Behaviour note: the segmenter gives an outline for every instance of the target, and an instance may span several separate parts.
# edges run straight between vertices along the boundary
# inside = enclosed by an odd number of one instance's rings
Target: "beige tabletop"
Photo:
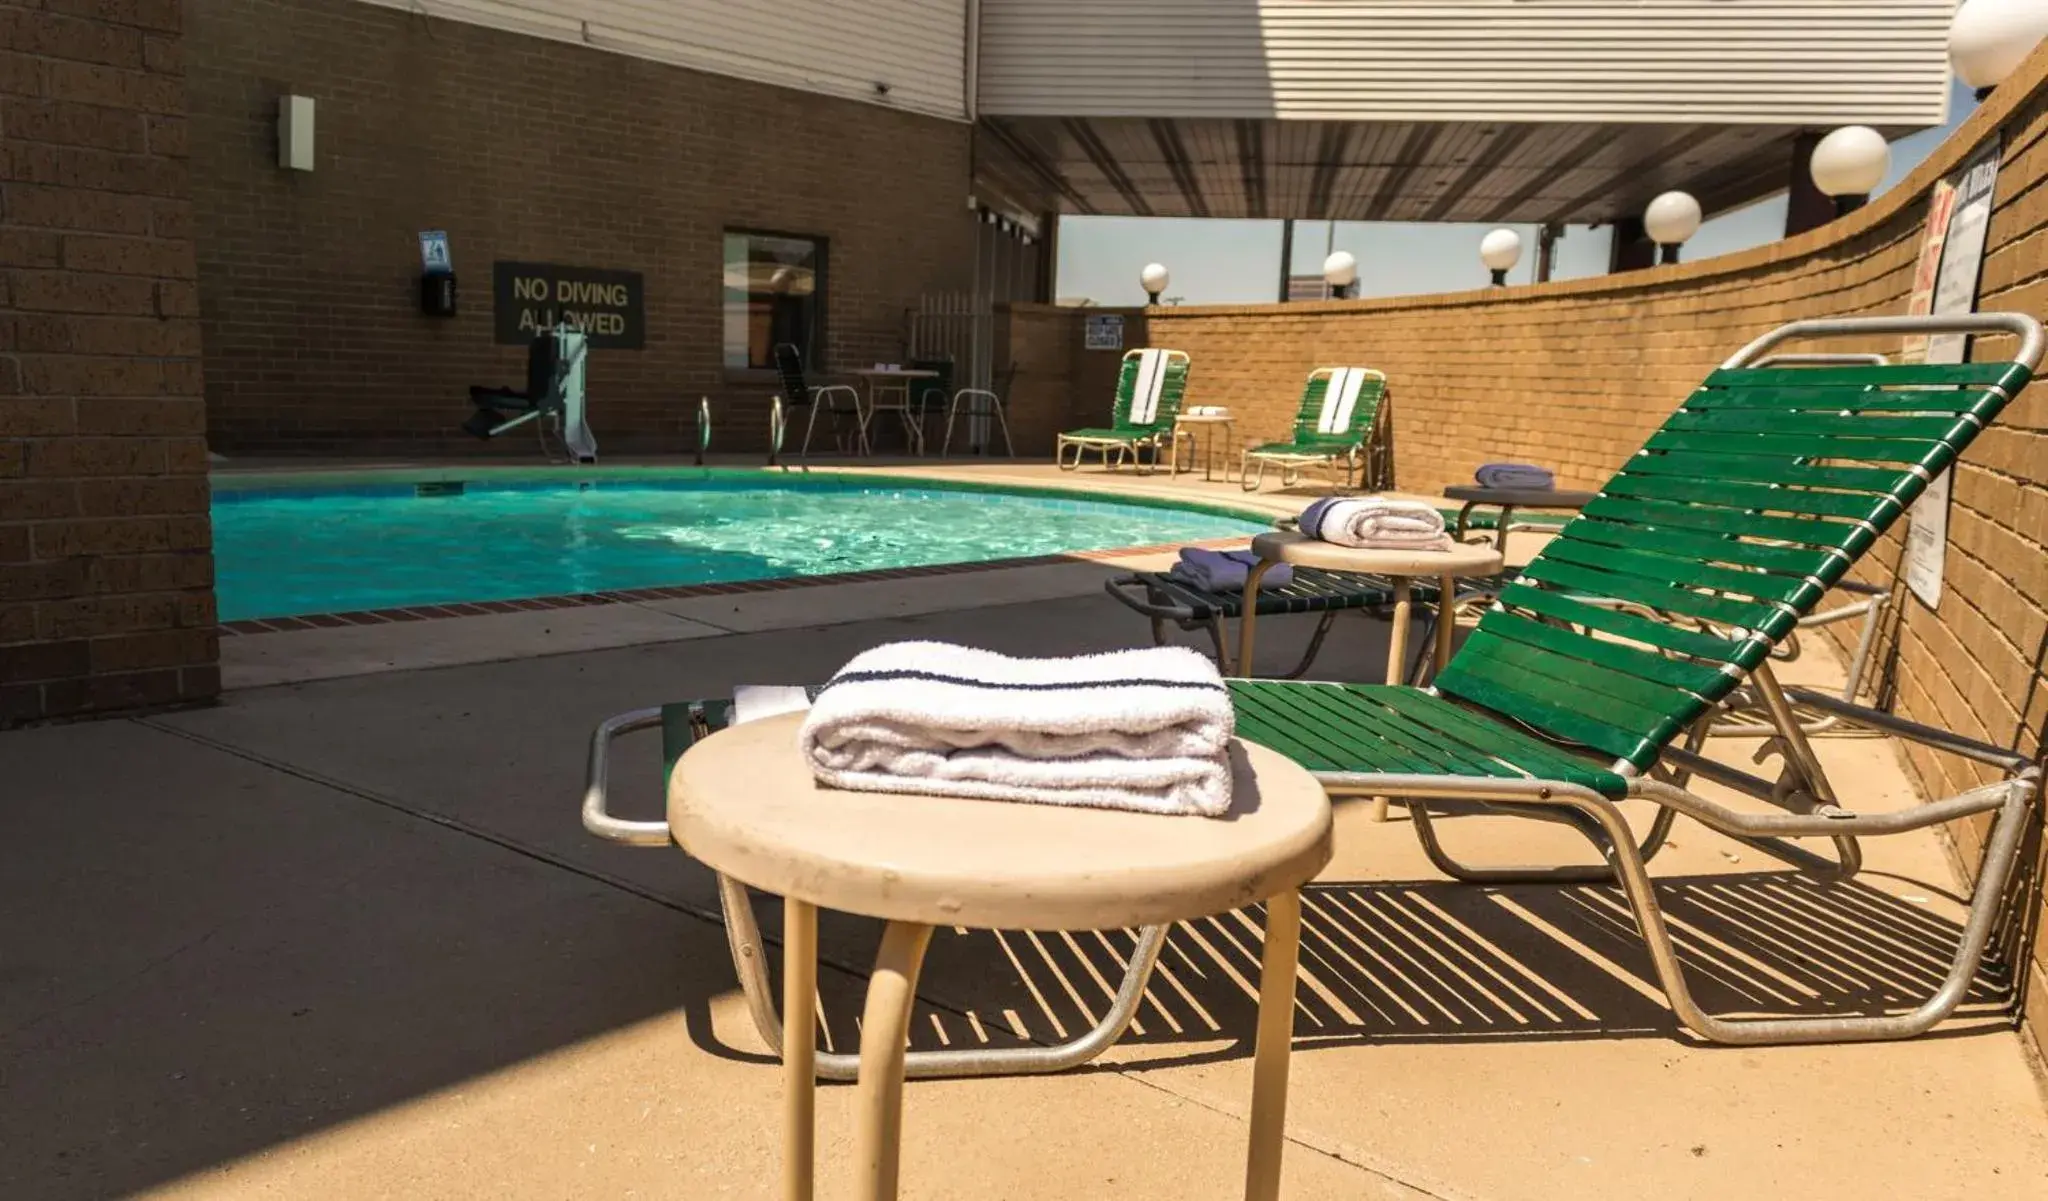
[[[1472,577],[1496,574],[1503,568],[1502,554],[1493,548],[1458,543],[1444,551],[1346,547],[1310,537],[1294,531],[1277,531],[1254,536],[1250,549],[1258,559],[1312,567],[1405,577],[1428,576]]]
[[[833,790],[818,785],[795,748],[801,713],[731,727],[706,739],[679,759],[669,786],[669,819],[676,841],[697,860],[751,885],[823,907],[889,919],[984,928],[1089,929],[1141,926],[1209,916],[1296,887],[1319,871],[1331,854],[1330,809],[1322,788],[1306,770],[1264,747],[1235,743],[1236,799],[1227,816],[1214,819],[1065,806]]]
[[[847,374],[874,379],[937,379],[939,374],[936,370],[895,368],[859,368],[850,370]]]

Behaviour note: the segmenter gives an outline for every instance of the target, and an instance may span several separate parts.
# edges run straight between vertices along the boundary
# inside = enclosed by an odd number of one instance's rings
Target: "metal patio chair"
[[[839,431],[841,417],[850,413],[855,421],[853,448],[863,456],[870,452],[868,431],[869,412],[858,390],[846,384],[809,385],[806,381],[801,353],[793,343],[778,343],[773,352],[782,393],[779,422],[788,420],[788,409],[800,406],[809,407],[804,436],[799,449],[799,461],[806,460],[819,410],[830,412],[835,447],[843,452],[848,446]],[[780,450],[781,430],[779,425],[774,436],[776,450]]]

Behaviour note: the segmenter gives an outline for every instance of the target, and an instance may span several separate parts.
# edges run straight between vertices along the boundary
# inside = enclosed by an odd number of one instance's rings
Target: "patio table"
[[[1475,485],[1457,485],[1444,488],[1443,495],[1448,499],[1464,502],[1454,525],[1453,536],[1462,542],[1469,526],[1470,515],[1477,506],[1499,507],[1500,511],[1496,527],[1495,548],[1504,550],[1514,512],[1516,508],[1577,512],[1597,497],[1595,493],[1547,488],[1491,488]]]
[[[923,454],[924,439],[921,417],[913,424],[912,387],[917,381],[936,381],[940,374],[935,370],[879,366],[852,370],[848,373],[866,381],[869,395],[869,420],[871,424],[874,414],[885,410],[898,412],[903,423],[909,448],[919,455]],[[900,403],[883,405],[881,398],[885,391],[900,394]]]
[[[859,1199],[885,1201],[897,1195],[904,1056],[919,970],[935,926],[1053,930],[1119,929],[1197,919],[1263,899],[1266,903],[1245,1196],[1261,1201],[1277,1197],[1300,923],[1298,889],[1327,863],[1332,851],[1330,806],[1322,788],[1307,771],[1264,747],[1234,742],[1235,803],[1224,818],[1179,817],[1065,806],[832,790],[817,783],[796,746],[803,714],[787,714],[728,728],[699,742],[678,760],[667,789],[669,824],[678,845],[715,870],[784,897],[784,1199],[807,1201],[813,1189],[817,907],[881,918],[887,922],[866,994],[855,1101]]]
[[[1402,684],[1411,609],[1411,578],[1435,576],[1439,581],[1438,617],[1434,650],[1434,666],[1441,671],[1451,654],[1454,623],[1446,605],[1455,603],[1456,578],[1489,577],[1501,572],[1503,560],[1499,550],[1457,542],[1444,551],[1346,547],[1304,535],[1296,531],[1275,531],[1254,536],[1250,548],[1257,560],[1247,578],[1240,622],[1239,670],[1249,677],[1252,671],[1258,589],[1268,570],[1278,563],[1384,576],[1391,581],[1394,607],[1384,682]],[[1385,821],[1388,810],[1387,797],[1374,800],[1373,821]]]
[[[1205,441],[1198,445],[1203,453],[1204,482],[1214,481],[1217,458],[1217,440],[1220,434],[1223,444],[1224,479],[1228,481],[1230,445],[1235,435],[1233,415],[1226,413],[1178,414],[1175,419],[1170,474],[1176,477],[1180,472],[1179,443],[1186,438],[1192,450],[1197,448],[1197,430],[1202,431]]]

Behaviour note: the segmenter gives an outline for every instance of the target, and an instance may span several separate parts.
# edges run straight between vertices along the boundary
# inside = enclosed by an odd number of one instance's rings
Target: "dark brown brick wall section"
[[[210,430],[217,451],[236,453],[473,452],[456,428],[467,415],[466,386],[523,380],[521,351],[492,344],[490,281],[494,259],[637,270],[646,276],[647,348],[593,352],[587,382],[600,452],[687,450],[699,396],[712,397],[718,449],[765,447],[770,381],[729,379],[721,366],[722,232],[728,225],[827,237],[829,363],[842,369],[900,357],[905,311],[922,292],[965,288],[972,280],[974,221],[967,209],[970,134],[967,125],[703,73],[602,51],[345,0],[190,0],[188,42]],[[439,320],[418,313],[418,230],[447,229],[461,292],[459,317]],[[290,92],[315,99],[317,168],[309,174],[276,167],[275,98]],[[533,454],[531,435],[489,448]]]
[[[209,699],[218,689],[197,294],[191,229],[179,0],[0,0],[0,402],[0,728],[37,719]]]

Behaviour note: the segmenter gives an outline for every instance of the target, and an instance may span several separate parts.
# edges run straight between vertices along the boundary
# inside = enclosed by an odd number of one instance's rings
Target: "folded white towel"
[[[946,643],[908,642],[877,647],[848,661],[817,698],[800,733],[800,750],[821,783],[840,788],[1219,816],[1228,810],[1233,792],[1228,746],[1234,731],[1233,711],[1222,680],[1208,659],[1184,647],[1159,647],[1071,658],[1021,659]]]
[[[1223,552],[1199,547],[1181,548],[1179,560],[1169,572],[1170,576],[1203,590],[1213,592],[1241,591],[1247,586],[1250,569],[1257,564],[1257,556],[1247,550]],[[1282,587],[1291,582],[1294,570],[1290,564],[1278,563],[1268,569],[1261,582],[1262,589]]]
[[[1442,514],[1426,503],[1378,497],[1357,498],[1325,498],[1312,503],[1301,515],[1298,527],[1303,534],[1348,547],[1415,550],[1450,550],[1454,544],[1447,534]]]

